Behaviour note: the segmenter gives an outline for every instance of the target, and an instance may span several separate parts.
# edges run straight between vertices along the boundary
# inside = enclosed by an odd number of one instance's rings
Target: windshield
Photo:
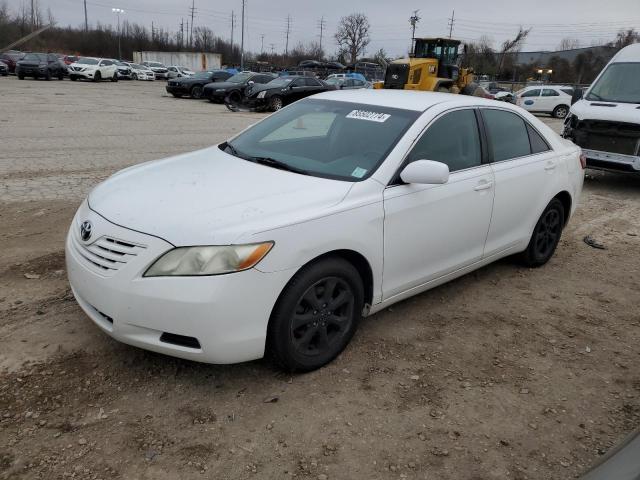
[[[30,54],[26,54],[23,58],[23,60],[28,61],[41,61],[46,62],[47,60],[47,56],[46,54],[28,53]]]
[[[138,70],[148,70],[148,67],[144,66],[145,65],[135,64],[131,64],[131,67]]]
[[[421,112],[354,103],[307,99],[295,103],[283,110],[274,114],[238,136],[228,143],[227,152],[248,160],[258,161],[270,159],[294,170],[299,170],[311,175],[355,182],[367,178],[375,171],[405,132],[419,116]]]
[[[249,79],[250,77],[251,79],[252,74],[248,73],[239,73],[232,76],[228,79],[226,81],[233,83],[243,83]]]
[[[98,60],[94,58],[83,57],[79,59],[78,59],[76,63],[81,64],[92,65],[96,65],[100,62]]]
[[[200,71],[202,72],[197,72],[193,77],[193,78],[198,79],[206,79],[211,77],[212,73],[213,72],[204,71]]]
[[[628,103],[640,103],[640,62],[638,63],[614,63],[609,65],[590,90],[588,94],[585,98],[588,100]]]
[[[166,67],[162,64],[157,62],[148,62],[148,64],[150,67],[159,68],[164,68]]]

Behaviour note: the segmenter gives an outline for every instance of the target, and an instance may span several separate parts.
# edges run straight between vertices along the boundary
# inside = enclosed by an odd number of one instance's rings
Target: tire
[[[46,73],[45,72],[44,78],[46,81],[50,81],[51,79],[51,73],[48,69]]]
[[[556,106],[552,113],[552,117],[559,119],[564,119],[568,114],[570,109],[568,106],[564,105],[560,105]]]
[[[136,80],[137,82],[138,78],[136,73],[133,73],[131,78],[132,80]]]
[[[71,81],[76,81],[77,79],[77,77],[73,75],[70,75],[69,77]]]
[[[310,371],[321,367],[331,361],[342,352],[353,336],[360,320],[364,301],[364,289],[361,277],[355,267],[350,263],[340,258],[327,258],[305,266],[296,273],[284,289],[272,313],[267,333],[267,350],[276,362],[288,371]]]
[[[181,95],[176,93],[172,93],[172,95],[176,98],[180,98],[183,96]]]
[[[522,260],[525,265],[532,268],[539,267],[547,263],[554,253],[561,237],[565,219],[565,214],[562,202],[555,197],[547,206],[537,222],[526,250],[522,254]]]
[[[190,93],[191,98],[196,99],[201,99],[203,94],[203,86],[199,85],[196,85],[191,88]]]
[[[242,101],[242,96],[240,92],[238,91],[232,91],[228,96],[229,100],[234,103],[240,103],[241,99]]]
[[[64,74],[63,72],[59,72],[57,77],[58,79],[58,80],[62,81],[64,78]]]
[[[95,82],[99,82],[103,79],[101,77],[101,73],[100,71],[96,71],[93,81]]]
[[[25,76],[20,74],[18,74],[19,81],[20,80],[24,80]]]
[[[278,95],[275,95],[270,98],[269,103],[269,109],[274,112],[279,110],[284,107],[284,103],[282,97]]]
[[[118,78],[117,73],[114,73],[113,77],[111,78],[111,82],[118,82]]]

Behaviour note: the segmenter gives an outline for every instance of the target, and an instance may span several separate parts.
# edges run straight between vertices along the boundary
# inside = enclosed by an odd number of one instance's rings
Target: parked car
[[[63,61],[67,66],[73,64],[71,63],[75,63],[80,57],[72,55],[67,55],[63,57]]]
[[[571,103],[572,87],[543,85],[537,86],[530,86],[516,92],[517,101],[517,105],[533,113],[547,113],[556,118],[562,119],[566,117],[569,111]]]
[[[578,204],[585,174],[579,147],[561,138],[536,117],[513,105],[468,96],[393,90],[331,91],[300,101],[268,117],[218,146],[124,169],[90,191],[74,217],[66,241],[66,268],[77,303],[100,329],[119,341],[165,354],[209,363],[231,363],[253,360],[270,353],[288,370],[308,371],[330,362],[349,344],[361,318],[509,255],[520,254],[525,266],[541,267],[553,256],[564,227]]]
[[[8,76],[9,72],[9,68],[7,64],[2,61],[0,61],[0,75],[4,76]]]
[[[7,64],[9,69],[9,73],[15,73],[16,62],[23,58],[25,54],[23,52],[13,51],[9,51],[0,53],[0,60]]]
[[[81,57],[74,63],[69,66],[69,76],[72,81],[79,79],[87,79],[97,82],[108,79],[114,82],[118,81],[117,67],[113,60],[88,57]]]
[[[335,87],[313,77],[288,76],[276,78],[267,84],[253,87],[246,99],[243,99],[243,104],[251,108],[259,110],[267,109],[273,111],[279,110],[284,106],[311,95],[335,89]]]
[[[328,80],[334,78],[344,79],[348,78],[357,79],[363,81],[367,81],[364,75],[358,73],[352,72],[354,73],[343,73],[331,74],[327,76],[326,80]]]
[[[563,136],[572,140],[582,148],[587,158],[587,165],[591,168],[640,174],[640,44],[632,44],[619,51],[611,60],[584,94],[581,90],[576,91],[569,115],[565,121]]]
[[[149,67],[139,64],[131,63],[129,64],[132,69],[132,79],[134,80],[155,81],[155,74]]]
[[[324,82],[333,86],[338,89],[351,89],[372,88],[372,84],[369,82],[354,78],[333,78],[329,78]]]
[[[203,95],[203,97],[208,99],[212,102],[223,103],[226,97],[234,102],[241,102],[247,88],[249,87],[262,85],[274,80],[275,76],[268,73],[263,73],[243,72],[232,76],[222,82],[215,82],[205,85]]]
[[[167,66],[168,74],[168,79],[186,77],[192,76],[196,73],[184,67],[180,66]]]
[[[128,63],[122,61],[116,60],[112,60],[117,68],[117,73],[118,79],[126,79],[130,80],[133,79],[133,71],[131,67]]]
[[[163,64],[159,62],[147,61],[141,63],[147,66],[154,72],[156,79],[168,79],[168,71],[167,67]]]
[[[21,81],[26,77],[41,78],[48,80],[55,76],[62,81],[67,71],[67,67],[55,54],[39,53],[26,53],[22,59],[16,62],[15,73]]]
[[[200,99],[203,95],[205,85],[214,82],[224,82],[232,76],[229,72],[223,70],[214,70],[210,71],[196,72],[193,76],[169,80],[165,90],[177,98],[187,95],[195,99]]]

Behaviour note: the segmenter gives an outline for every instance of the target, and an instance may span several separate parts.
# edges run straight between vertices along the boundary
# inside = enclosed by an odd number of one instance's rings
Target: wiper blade
[[[224,148],[223,150],[228,153],[230,153],[236,157],[245,158],[245,157],[238,152],[235,147],[233,147],[230,143],[226,142],[225,143]]]
[[[250,160],[256,163],[291,172],[305,175],[309,175],[308,171],[290,165],[284,162],[268,157],[251,157]]]

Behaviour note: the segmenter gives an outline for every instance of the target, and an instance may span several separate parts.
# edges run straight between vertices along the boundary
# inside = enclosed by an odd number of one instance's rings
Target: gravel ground
[[[365,320],[349,348],[330,366],[309,374],[289,377],[263,360],[235,366],[211,366],[182,361],[119,344],[102,334],[79,309],[69,291],[64,268],[63,240],[74,211],[91,186],[122,167],[207,146],[252,124],[260,114],[227,112],[223,106],[166,96],[163,82],[80,83],[0,78],[0,145],[0,478],[153,479],[286,479],[574,479],[640,422],[640,316],[637,308],[640,286],[640,178],[590,172],[578,212],[566,230],[556,255],[544,268],[529,270],[508,259],[403,302]],[[582,241],[588,233],[605,245],[604,251],[591,248]],[[544,119],[558,130],[559,121]]]

